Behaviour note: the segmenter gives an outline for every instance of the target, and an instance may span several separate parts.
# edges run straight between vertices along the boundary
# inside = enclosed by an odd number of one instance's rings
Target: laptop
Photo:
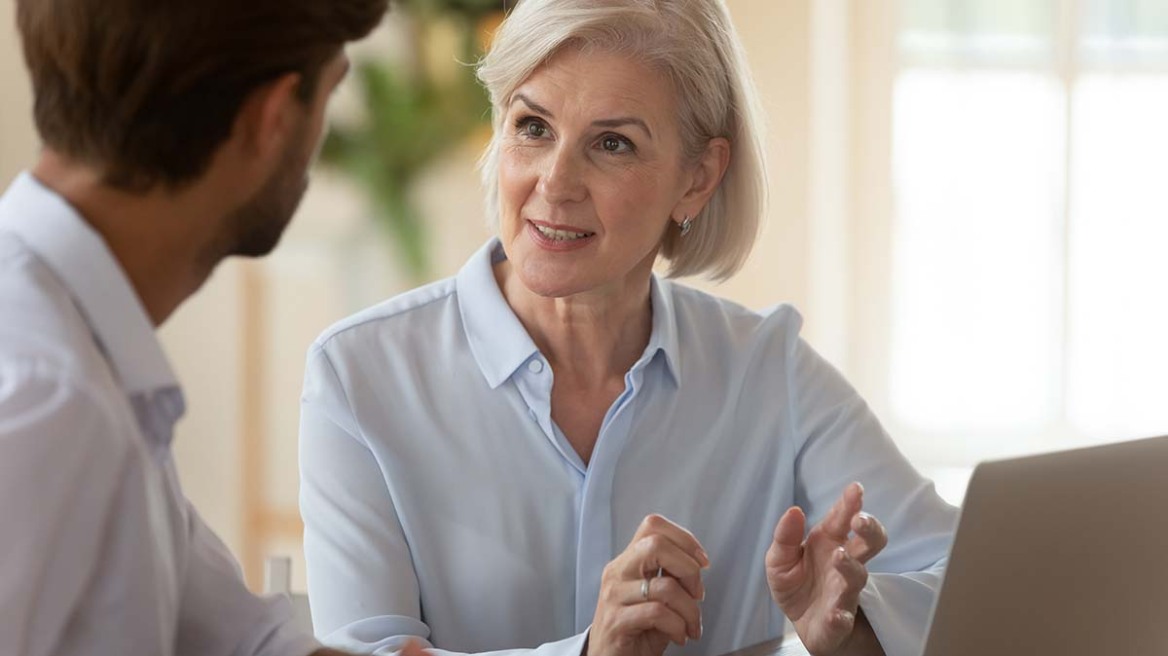
[[[968,488],[947,571],[933,611],[923,656],[1083,656],[1168,656],[1168,436],[1021,458],[983,463],[976,468]],[[794,656],[807,653],[793,639],[778,639],[734,652],[735,656]]]
[[[1168,655],[1168,436],[982,464],[973,472],[946,574],[934,609],[924,656],[1006,656],[1027,654],[1138,656]]]

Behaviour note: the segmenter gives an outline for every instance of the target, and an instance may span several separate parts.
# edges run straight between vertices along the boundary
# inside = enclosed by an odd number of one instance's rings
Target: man
[[[343,46],[370,33],[387,9],[385,0],[16,0],[17,18],[35,96],[35,120],[45,145],[39,160],[0,197],[0,653],[32,656],[81,654],[168,655],[174,654],[303,656],[319,649],[316,642],[292,628],[287,601],[258,599],[246,590],[231,556],[182,495],[169,449],[174,424],[184,411],[183,395],[153,331],[206,280],[218,263],[230,255],[261,256],[273,249],[306,188],[307,172],[322,136],[327,99],[348,70]]]

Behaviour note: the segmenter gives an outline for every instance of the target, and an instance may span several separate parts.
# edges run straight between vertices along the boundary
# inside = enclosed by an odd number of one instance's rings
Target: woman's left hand
[[[766,557],[767,578],[774,600],[793,623],[804,645],[812,655],[819,656],[852,652],[853,637],[873,639],[874,635],[856,636],[859,594],[867,582],[868,574],[865,564],[887,545],[887,534],[882,524],[872,516],[862,512],[863,488],[859,483],[852,483],[822,521],[804,537],[806,519],[801,509],[793,507],[784,514],[775,528],[774,539]],[[864,620],[865,633],[872,631]]]

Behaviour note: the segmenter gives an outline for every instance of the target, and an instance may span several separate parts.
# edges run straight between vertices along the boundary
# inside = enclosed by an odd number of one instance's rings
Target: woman
[[[765,317],[652,275],[659,255],[676,275],[729,276],[746,258],[758,229],[764,180],[751,84],[726,9],[720,0],[527,0],[511,12],[479,70],[494,105],[494,137],[482,164],[496,235],[455,276],[362,312],[325,332],[309,352],[301,425],[302,505],[312,613],[325,642],[357,651],[393,651],[414,635],[445,651],[531,650],[556,656],[659,656],[672,642],[681,653],[717,654],[780,635],[787,616],[812,654],[907,654],[919,650],[951,534],[954,512],[906,462],[853,389],[798,337],[800,317],[786,306]]]

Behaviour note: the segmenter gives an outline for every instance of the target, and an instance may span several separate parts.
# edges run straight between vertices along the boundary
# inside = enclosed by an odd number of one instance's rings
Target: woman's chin
[[[588,290],[580,286],[566,284],[562,281],[539,279],[528,281],[521,278],[521,282],[525,289],[531,293],[537,296],[550,299],[568,297]]]
[[[516,267],[514,270],[521,285],[530,293],[545,298],[561,298],[588,291],[590,287],[566,271],[562,271],[557,267],[533,266],[529,262],[527,266]]]

